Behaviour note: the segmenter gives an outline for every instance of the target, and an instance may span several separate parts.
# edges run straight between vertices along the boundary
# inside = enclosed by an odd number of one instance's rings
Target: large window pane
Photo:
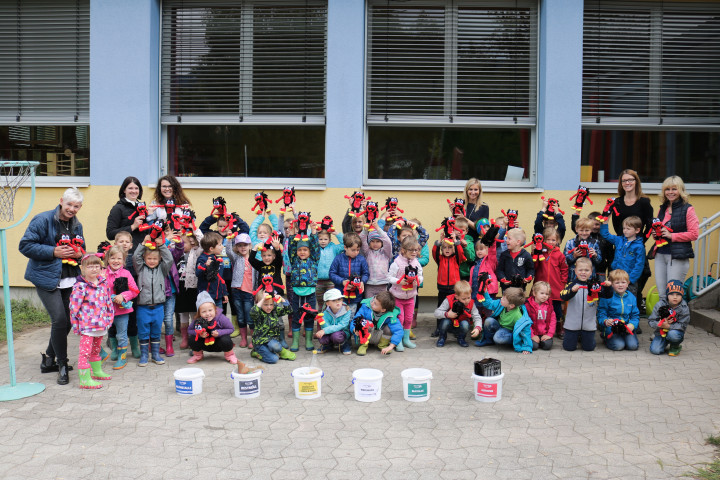
[[[509,166],[523,169],[522,179],[528,179],[530,159],[530,129],[489,129],[467,128],[371,126],[369,130],[369,143],[370,147],[368,165],[370,178],[379,179],[410,179],[461,180],[476,176],[485,180],[505,180]]]
[[[169,125],[167,129],[169,154],[168,158],[169,172],[177,176],[221,177],[237,177],[324,178],[325,126],[243,126],[231,125],[211,126],[189,125]]]
[[[616,181],[621,171],[628,168],[636,170],[644,182],[661,182],[669,175],[679,175],[687,183],[720,183],[720,132],[673,131],[583,130],[582,145],[582,165],[591,167],[592,181]]]
[[[90,176],[90,161],[89,126],[34,126],[18,125],[16,126],[0,126],[0,159],[5,160],[30,161],[38,161],[40,164],[36,171],[37,176]]]

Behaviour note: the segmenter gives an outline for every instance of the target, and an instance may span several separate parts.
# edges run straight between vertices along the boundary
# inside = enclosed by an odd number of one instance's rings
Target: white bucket
[[[183,368],[175,371],[174,374],[176,392],[181,395],[194,395],[202,393],[202,382],[205,375],[202,369],[198,368]]]
[[[352,383],[354,384],[355,400],[362,402],[374,402],[380,400],[381,396],[382,379],[384,375],[382,371],[375,369],[358,369],[353,372],[353,376]]]
[[[291,374],[294,380],[295,394],[297,399],[310,399],[319,398],[321,395],[321,380],[324,375],[323,371],[317,368],[301,367],[294,370]]]
[[[241,374],[236,371],[231,372],[230,375],[234,382],[234,390],[236,398],[248,399],[258,397],[260,394],[260,378],[263,372],[263,369],[258,369],[246,374]]]
[[[413,402],[419,402],[428,401],[430,394],[430,381],[432,378],[432,372],[429,370],[421,368],[410,368],[402,371],[401,375],[403,379],[403,391],[405,400]]]
[[[504,372],[498,375],[490,377],[479,376],[474,374],[472,376],[474,380],[474,393],[476,401],[485,402],[495,402],[501,399],[502,393],[502,380],[504,376]]]

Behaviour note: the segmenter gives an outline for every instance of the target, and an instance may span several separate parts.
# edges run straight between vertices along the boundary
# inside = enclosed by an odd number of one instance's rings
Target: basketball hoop
[[[0,385],[0,401],[14,400],[27,397],[41,393],[45,389],[45,385],[41,383],[16,383],[16,377],[10,293],[6,231],[22,223],[29,215],[34,204],[35,196],[35,170],[40,162],[28,161],[10,161],[0,160],[0,220],[9,222],[14,220],[14,204],[17,191],[30,177],[31,196],[29,205],[22,218],[15,223],[7,227],[0,228],[0,247],[2,255],[2,273],[8,355],[10,370],[10,385]]]

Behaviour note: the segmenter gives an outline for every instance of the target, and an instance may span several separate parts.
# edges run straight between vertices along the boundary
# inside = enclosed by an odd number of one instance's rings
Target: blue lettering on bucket
[[[180,394],[192,394],[193,388],[193,384],[192,380],[189,381],[176,379],[175,382],[176,388],[176,392]]]

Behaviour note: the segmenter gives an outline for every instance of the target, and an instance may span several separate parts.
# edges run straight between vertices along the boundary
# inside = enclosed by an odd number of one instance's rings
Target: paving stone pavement
[[[301,350],[296,361],[264,366],[260,397],[243,401],[234,397],[230,368],[220,354],[210,354],[197,365],[205,371],[202,394],[188,397],[175,394],[173,372],[186,366],[186,351],[179,352],[164,365],[139,368],[134,359],[99,391],[81,391],[74,370],[69,387],[55,384],[55,374],[39,374],[40,355],[49,337],[49,329],[40,329],[15,338],[18,381],[44,382],[48,388],[41,395],[0,404],[2,479],[159,478],[165,479],[250,478],[291,480],[303,478],[430,479],[676,479],[713,458],[714,450],[704,439],[720,432],[720,339],[690,326],[680,357],[654,356],[648,352],[649,334],[642,334],[638,352],[611,352],[600,346],[593,352],[564,352],[557,345],[550,351],[524,356],[504,347],[460,348],[453,340],[440,350],[430,337],[431,315],[421,315],[417,349],[382,357],[373,346],[366,357],[340,355],[334,352],[319,356],[324,375],[321,399],[296,400],[291,373],[294,368],[308,365],[311,355]],[[473,398],[472,363],[486,356],[501,359],[504,376],[501,401],[481,404]],[[383,370],[382,399],[373,403],[356,402],[351,384],[352,372],[360,367]],[[408,366],[432,370],[430,401],[415,404],[404,400],[400,372]],[[0,384],[9,384],[6,346],[0,349]],[[76,364],[78,338],[70,334],[71,364]],[[237,349],[239,359],[254,365],[247,349]]]

